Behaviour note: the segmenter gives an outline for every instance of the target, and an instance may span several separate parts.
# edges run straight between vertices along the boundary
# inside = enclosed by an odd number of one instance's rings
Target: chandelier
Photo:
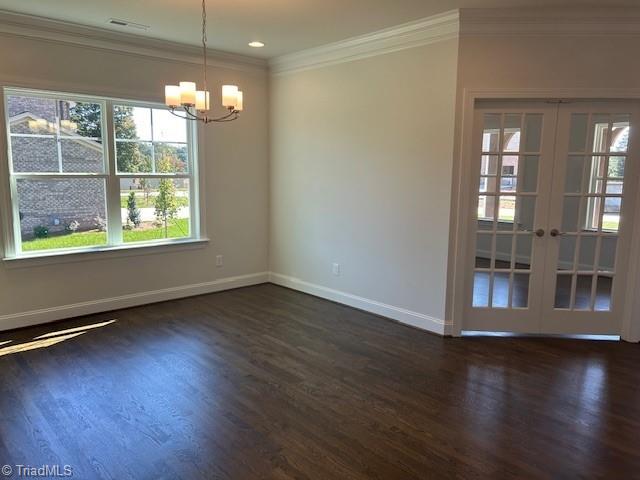
[[[203,90],[197,90],[196,82],[182,81],[177,85],[165,85],[165,102],[172,114],[189,120],[200,121],[206,124],[214,122],[228,122],[236,120],[243,109],[243,93],[234,85],[223,85],[222,90],[222,104],[229,112],[221,117],[210,117],[208,113],[210,106],[210,95],[207,89],[207,67],[206,0],[202,0],[202,40],[203,62]]]

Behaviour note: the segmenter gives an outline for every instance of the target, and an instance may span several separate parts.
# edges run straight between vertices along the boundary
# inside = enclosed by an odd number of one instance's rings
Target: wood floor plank
[[[444,339],[370,314],[269,284],[80,318],[1,334],[0,361],[0,464],[72,465],[75,479],[294,479],[561,478],[634,478],[640,467],[640,346],[625,343],[533,338],[480,338]],[[7,348],[30,345],[42,334],[60,340],[67,329],[80,327],[85,333],[27,351],[10,352]],[[91,329],[85,327],[111,320],[116,322]]]

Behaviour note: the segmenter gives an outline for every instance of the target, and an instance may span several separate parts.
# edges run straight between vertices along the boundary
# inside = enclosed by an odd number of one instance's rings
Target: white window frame
[[[187,136],[186,140],[188,155],[187,173],[162,174],[158,173],[118,173],[115,152],[115,131],[113,111],[114,105],[120,105],[156,109],[166,109],[165,105],[160,103],[99,96],[6,86],[0,89],[0,122],[4,122],[6,134],[3,140],[8,143],[2,148],[4,155],[0,154],[0,182],[8,187],[8,195],[0,195],[0,218],[4,232],[2,250],[4,260],[10,260],[60,256],[79,253],[87,253],[117,250],[130,250],[147,247],[154,247],[208,241],[202,236],[201,221],[200,182],[198,152],[198,129],[194,122],[187,121]],[[8,117],[7,98],[11,95],[20,95],[67,101],[100,103],[102,116],[101,120],[105,167],[104,173],[13,173],[12,168],[10,123]],[[23,178],[39,179],[74,178],[101,178],[105,180],[105,202],[107,217],[107,241],[105,245],[84,247],[23,252],[17,189],[17,180]],[[154,179],[171,178],[185,178],[189,180],[189,237],[184,237],[129,243],[123,243],[123,234],[120,201],[120,180],[129,178],[150,178]]]

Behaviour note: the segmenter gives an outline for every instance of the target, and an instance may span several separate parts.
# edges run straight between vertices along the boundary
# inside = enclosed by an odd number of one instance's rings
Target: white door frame
[[[466,301],[465,282],[469,262],[470,222],[466,221],[471,213],[473,192],[466,188],[470,183],[473,173],[473,133],[475,104],[477,100],[536,100],[571,99],[594,100],[640,100],[640,89],[463,89],[458,120],[456,126],[458,141],[454,146],[453,182],[452,187],[449,250],[448,268],[446,318],[451,319],[451,335],[460,336],[463,328]],[[640,342],[640,297],[634,293],[640,288],[640,209],[636,209],[633,220],[634,224],[627,277],[627,285],[620,336],[624,340],[631,342]],[[636,192],[636,204],[640,206],[640,187]]]

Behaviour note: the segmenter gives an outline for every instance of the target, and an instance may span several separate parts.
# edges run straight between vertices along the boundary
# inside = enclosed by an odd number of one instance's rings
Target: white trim
[[[462,9],[460,15],[460,36],[508,35],[513,36],[605,36],[640,36],[640,9],[636,8],[615,7],[609,8],[595,7],[587,8],[536,8],[514,8]]]
[[[114,245],[116,246],[95,247],[45,251],[2,258],[2,261],[7,268],[20,268],[81,262],[157,254],[165,254],[204,248],[211,242],[209,238],[189,239],[174,239]]]
[[[307,282],[293,277],[271,272],[269,276],[269,282],[342,304],[368,312],[395,320],[402,323],[440,335],[450,335],[452,325],[440,319],[427,315],[362,297]]]
[[[277,75],[327,66],[361,59],[425,45],[446,40],[457,38],[459,29],[459,12],[454,10],[390,28],[290,54],[275,57],[269,61],[271,73]]]
[[[268,272],[257,273],[220,279],[209,282],[174,287],[158,290],[143,292],[115,297],[59,306],[0,316],[0,331],[30,326],[80,316],[121,309],[193,296],[207,294],[237,288],[260,284],[268,282],[269,276]]]
[[[5,10],[0,10],[0,36],[8,36],[32,38],[53,43],[69,44],[83,47],[109,51],[115,51],[126,54],[177,61],[183,63],[191,63],[200,65],[202,61],[202,50],[198,47],[185,44],[109,30],[103,28],[86,26],[74,23],[12,12]],[[265,71],[268,63],[264,59],[214,50],[209,50],[208,57],[208,66],[253,71],[258,70]]]

